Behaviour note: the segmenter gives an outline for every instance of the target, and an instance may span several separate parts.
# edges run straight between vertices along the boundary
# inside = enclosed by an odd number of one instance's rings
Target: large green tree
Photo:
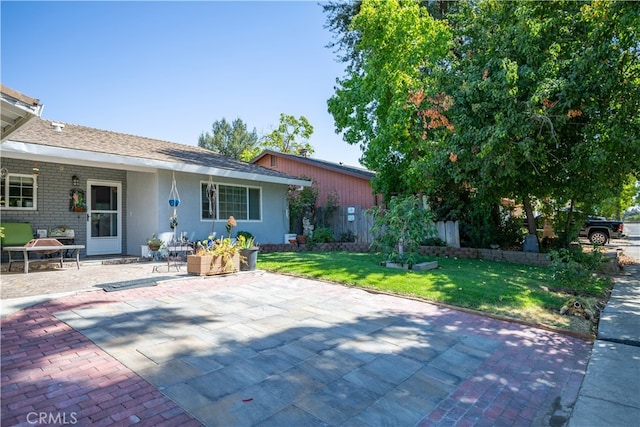
[[[528,219],[533,219],[532,200],[552,199],[557,207],[579,207],[584,211],[591,211],[598,202],[619,192],[630,173],[637,174],[640,169],[640,80],[638,30],[640,26],[638,3],[599,1],[589,3],[568,1],[538,2],[504,2],[489,0],[469,4],[451,21],[460,42],[456,49],[459,59],[443,79],[455,100],[450,116],[456,127],[455,135],[447,141],[446,147],[457,156],[452,166],[459,180],[469,180],[472,186],[487,192],[523,201]],[[568,231],[574,221],[570,209],[560,230]],[[529,221],[529,232],[535,234],[535,223]]]
[[[385,192],[435,192],[433,199],[444,199],[460,192],[460,200],[477,199],[498,201],[507,196],[523,203],[531,220],[534,201],[553,200],[556,208],[572,206],[589,212],[601,200],[619,194],[628,175],[638,176],[640,169],[640,84],[639,51],[640,7],[638,2],[592,1],[509,2],[485,0],[456,3],[455,13],[444,13],[444,20],[437,22],[414,2],[364,2],[348,22],[353,37],[339,39],[348,48],[352,48],[349,72],[329,101],[329,109],[348,143],[363,145],[365,165],[378,171],[377,190]],[[574,222],[570,215],[565,218],[565,229]],[[535,223],[529,222],[530,233],[535,232]]]
[[[338,80],[335,95],[328,100],[328,109],[334,118],[337,131],[343,133],[344,140],[349,144],[360,145],[363,151],[362,161],[365,166],[378,172],[374,183],[376,190],[389,195],[394,192],[409,193],[419,191],[419,184],[415,182],[415,162],[429,155],[431,148],[415,130],[418,119],[415,103],[410,102],[411,97],[425,95],[423,74],[437,67],[448,52],[451,37],[445,22],[436,20],[429,15],[426,9],[413,2],[363,0],[349,24],[349,31],[354,31],[355,37],[345,39],[347,49],[355,48],[355,53],[344,57],[352,59],[345,78]],[[426,102],[439,102],[428,96]],[[406,176],[397,172],[406,171]]]
[[[304,152],[311,154],[315,151],[308,140],[313,133],[314,129],[306,117],[302,116],[298,118],[292,115],[281,113],[279,127],[263,137],[262,147],[266,149],[270,149],[284,153],[297,154]]]
[[[255,127],[250,133],[247,129],[247,125],[239,118],[235,119],[232,123],[227,122],[225,118],[221,120],[216,121],[212,124],[211,133],[203,132],[198,139],[198,146],[204,148],[211,150],[223,155],[242,160],[247,161],[259,154],[258,137]]]

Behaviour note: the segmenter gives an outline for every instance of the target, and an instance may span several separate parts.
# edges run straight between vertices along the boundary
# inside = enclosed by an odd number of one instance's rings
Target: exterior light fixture
[[[78,187],[80,185],[80,181],[78,177],[75,175],[73,175],[72,178],[72,185],[76,187]]]

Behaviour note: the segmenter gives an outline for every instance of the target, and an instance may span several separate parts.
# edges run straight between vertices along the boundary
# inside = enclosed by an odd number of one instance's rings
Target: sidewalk
[[[640,265],[630,265],[625,268],[625,275],[616,278],[613,292],[600,318],[598,338],[594,344],[587,371],[569,422],[568,427],[610,426],[640,426]]]

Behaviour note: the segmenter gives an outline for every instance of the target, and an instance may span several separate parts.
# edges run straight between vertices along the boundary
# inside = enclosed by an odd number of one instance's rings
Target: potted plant
[[[236,245],[240,248],[239,252],[242,260],[240,267],[240,271],[254,271],[256,268],[259,249],[255,242],[255,238],[248,232],[240,231],[237,235]]]
[[[189,274],[200,275],[207,275],[211,267],[213,256],[211,253],[210,248],[213,244],[213,235],[208,240],[198,241],[196,244],[195,253],[187,256],[187,271]]]
[[[210,250],[213,257],[210,270],[208,274],[221,274],[225,273],[236,272],[240,270],[241,259],[240,254],[240,249],[234,241],[232,241],[230,237],[217,239]]]
[[[204,240],[196,244],[196,254],[187,256],[187,270],[189,274],[204,275],[221,274],[239,271],[241,258],[240,253],[240,248],[229,238],[223,238],[215,240]]]
[[[149,250],[153,251],[157,251],[161,248],[164,243],[161,239],[157,237],[156,233],[153,233],[151,238],[147,240],[147,244],[149,248]]]

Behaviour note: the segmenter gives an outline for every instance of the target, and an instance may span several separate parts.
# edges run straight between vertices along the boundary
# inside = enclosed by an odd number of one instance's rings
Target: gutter
[[[109,167],[132,171],[147,172],[154,172],[158,170],[165,170],[230,178],[298,186],[312,186],[311,181],[299,179],[266,175],[250,172],[244,172],[226,169],[142,158],[56,147],[12,141],[5,141],[0,147],[0,151],[3,157],[36,161],[46,161],[64,164],[77,165],[102,168]]]

